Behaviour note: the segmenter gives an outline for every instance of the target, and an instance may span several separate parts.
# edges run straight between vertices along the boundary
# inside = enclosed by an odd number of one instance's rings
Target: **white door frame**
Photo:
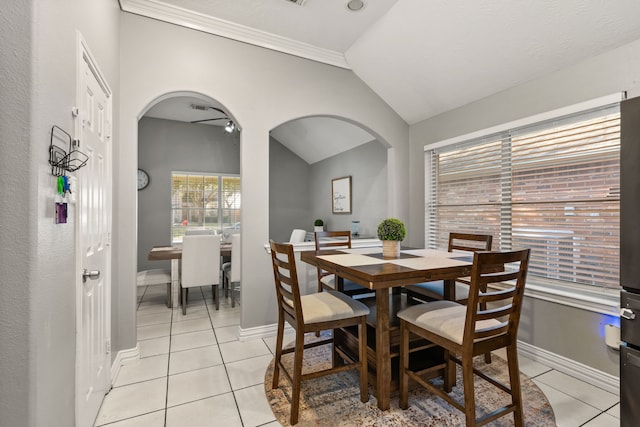
[[[107,338],[105,353],[108,358],[108,368],[105,373],[105,392],[109,390],[112,384],[111,370],[111,283],[112,247],[111,243],[112,229],[112,198],[113,186],[112,182],[113,142],[112,134],[113,107],[113,93],[99,68],[81,32],[77,31],[76,76],[76,107],[72,111],[74,118],[74,134],[76,138],[81,138],[83,130],[82,113],[78,114],[78,109],[82,104],[84,63],[87,63],[108,97],[105,137],[109,142],[106,166],[106,172],[108,176],[106,188],[106,199],[105,214],[107,218],[106,263],[105,269],[101,273],[104,279],[105,293],[105,334]],[[75,411],[76,427],[79,422],[79,405],[82,400],[80,378],[82,339],[80,333],[82,325],[82,309],[83,279],[82,275],[83,265],[81,226],[79,203],[76,202],[74,207],[76,243],[75,257],[76,297],[75,311],[76,321],[76,344]],[[78,181],[78,187],[83,184]]]

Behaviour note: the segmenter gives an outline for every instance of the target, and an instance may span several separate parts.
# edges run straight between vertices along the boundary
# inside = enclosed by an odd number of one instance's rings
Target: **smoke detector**
[[[351,0],[347,2],[346,6],[349,11],[354,11],[352,12],[358,11],[364,8],[365,4],[363,0]]]
[[[191,108],[195,110],[206,111],[210,110],[209,109],[209,107],[205,105],[193,104],[191,104]]]

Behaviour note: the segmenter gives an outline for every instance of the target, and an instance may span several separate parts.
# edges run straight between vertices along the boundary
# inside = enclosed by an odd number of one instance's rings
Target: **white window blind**
[[[222,232],[228,229],[238,229],[240,225],[241,197],[240,184],[240,177],[227,175],[184,172],[172,172],[171,200],[172,208],[172,242],[181,242],[187,228],[209,228]]]
[[[619,217],[620,187],[619,164],[620,142],[619,108],[616,104],[479,138],[429,150],[426,154],[428,178],[430,182],[426,210],[427,246],[434,248],[447,248],[448,234],[452,231],[493,234],[493,249],[532,248],[529,276],[596,286],[615,288],[619,287]]]

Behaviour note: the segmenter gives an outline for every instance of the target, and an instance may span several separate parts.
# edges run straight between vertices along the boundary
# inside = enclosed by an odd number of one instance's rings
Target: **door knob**
[[[92,270],[90,271],[86,269],[84,269],[82,275],[83,283],[87,281],[87,279],[89,279],[94,280],[99,278],[100,276],[100,271],[98,270]]]

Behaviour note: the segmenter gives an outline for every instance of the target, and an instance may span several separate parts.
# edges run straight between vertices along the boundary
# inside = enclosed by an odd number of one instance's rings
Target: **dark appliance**
[[[620,350],[620,395],[621,427],[637,427],[640,419],[640,96],[621,102],[621,185],[620,244],[621,314],[621,338],[622,344]]]

